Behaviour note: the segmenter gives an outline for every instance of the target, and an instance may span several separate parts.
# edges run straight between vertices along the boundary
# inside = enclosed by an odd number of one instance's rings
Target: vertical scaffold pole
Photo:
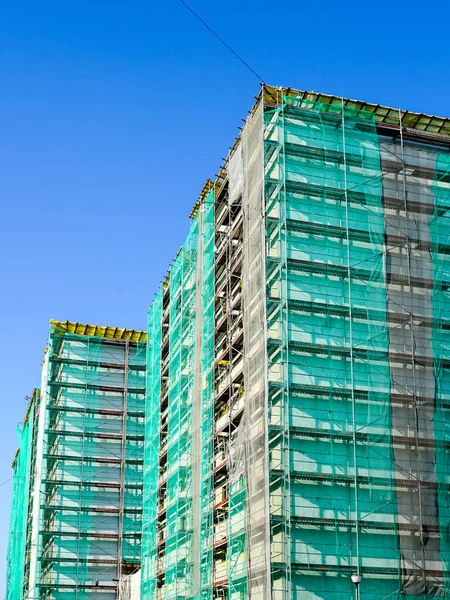
[[[287,207],[285,146],[286,139],[285,132],[285,112],[283,103],[280,111],[281,121],[279,147],[279,166],[281,179],[280,226],[280,233],[282,238],[280,278],[282,285],[281,290],[282,360],[283,418],[282,429],[283,441],[282,456],[283,462],[284,492],[283,496],[284,504],[283,510],[284,516],[284,533],[283,548],[285,568],[285,583],[286,587],[284,598],[288,600],[292,597],[291,546],[292,542],[291,519],[291,492],[290,469],[290,403],[289,374],[289,312],[288,297],[289,293],[288,278],[288,241],[287,218],[288,214]]]
[[[354,486],[355,517],[354,519],[356,550],[356,574],[360,574],[359,532],[358,482],[357,467],[357,447],[356,424],[356,402],[354,384],[354,362],[353,339],[353,323],[352,300],[350,253],[349,218],[349,201],[347,185],[347,172],[345,122],[345,111],[344,98],[342,98],[341,109],[342,136],[343,150],[344,186],[345,212],[346,231],[347,261],[348,298],[349,308],[350,367],[351,400],[352,406],[352,430],[353,458],[354,476],[353,480]]]
[[[128,382],[129,360],[129,342],[127,339],[125,347],[124,368],[123,395],[123,409],[121,459],[120,489],[119,500],[119,512],[118,535],[117,574],[118,572],[117,596],[120,600],[121,596],[121,586],[123,570],[123,541],[124,519],[125,490],[126,476],[126,446],[127,424],[127,404]]]

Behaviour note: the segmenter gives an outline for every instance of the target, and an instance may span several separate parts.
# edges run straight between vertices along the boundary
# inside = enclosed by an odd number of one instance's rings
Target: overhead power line
[[[253,74],[257,77],[260,83],[264,83],[264,79],[240,56],[201,18],[184,0],[179,0],[200,22],[221,42],[241,63]]]

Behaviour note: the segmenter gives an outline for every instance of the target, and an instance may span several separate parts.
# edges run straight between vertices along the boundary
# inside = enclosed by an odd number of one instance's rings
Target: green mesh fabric
[[[118,576],[125,572],[137,569],[140,563],[140,545],[142,494],[143,419],[145,379],[145,343],[121,343],[104,338],[68,334],[51,327],[47,358],[49,367],[45,384],[44,419],[42,469],[41,479],[37,484],[42,492],[39,520],[40,535],[38,539],[36,585],[30,582],[34,598],[80,599],[90,598],[95,590],[101,589],[104,600],[115,599]]]
[[[391,438],[390,373],[388,357],[387,294],[383,256],[384,228],[379,140],[373,115],[355,110],[290,98],[278,109],[265,112],[265,190],[266,206],[268,330],[272,554],[272,587],[277,598],[301,598],[348,599],[354,591],[349,574],[358,571],[365,575],[360,597],[380,600],[398,594],[400,568],[396,514],[396,496]]]
[[[449,559],[447,334],[448,249],[449,157],[431,146],[406,140],[383,135],[372,114],[336,102],[324,104],[293,96],[281,100],[281,92],[257,103],[226,163],[217,183],[217,221],[214,225],[213,193],[199,206],[188,237],[152,307],[148,331],[163,348],[148,356],[155,373],[147,379],[148,408],[145,501],[150,503],[144,521],[145,554],[143,576],[143,599],[190,598],[341,600],[359,596],[362,600],[421,599],[447,596]],[[222,375],[229,366],[220,353],[223,337],[232,335],[233,323],[222,321],[227,297],[221,288],[234,267],[221,251],[231,241],[243,253],[236,284],[242,289],[236,311],[242,322],[242,362],[230,376],[229,405],[243,411],[228,415],[220,396],[229,384]],[[244,218],[234,240],[226,228],[240,209]],[[357,595],[350,575],[357,573],[363,577]],[[402,125],[402,115],[392,110],[392,124]],[[436,160],[434,184],[428,186]]]
[[[212,574],[213,560],[213,441],[213,413],[214,357],[214,319],[215,315],[214,298],[214,244],[215,240],[214,223],[214,190],[211,190],[201,208],[201,239],[202,261],[201,305],[202,315],[201,346],[201,477],[200,504],[200,599],[205,600],[211,599],[213,580]]]
[[[450,595],[450,532],[449,528],[450,518],[450,497],[449,493],[450,475],[450,454],[449,450],[450,426],[447,415],[450,392],[450,374],[449,369],[450,347],[450,336],[447,324],[450,318],[450,297],[449,292],[450,266],[445,248],[450,244],[450,154],[437,153],[435,178],[432,187],[435,203],[433,216],[430,221],[431,245],[434,272],[432,302],[433,319],[432,340],[434,362],[433,367],[435,379],[435,402],[434,425],[438,523],[440,534],[440,552],[446,593]]]
[[[161,377],[162,299],[163,290],[161,287],[153,302],[148,314],[148,338],[152,342],[148,344],[147,355],[146,395],[145,418],[145,432],[143,498],[142,558],[141,594],[143,598],[155,598],[156,593],[158,549],[157,542],[157,519],[158,513],[163,507],[158,505],[158,492],[160,436],[160,411]]]
[[[211,598],[212,583],[213,503],[212,486],[213,442],[214,296],[214,196],[212,190],[192,220],[188,238],[173,263],[165,284],[156,297],[149,311],[149,338],[153,343],[149,344],[147,386],[146,431],[142,573],[142,597],[150,599],[163,598]],[[164,344],[168,335],[168,354]]]
[[[122,450],[126,458],[123,497],[121,501],[124,509],[121,513],[122,547],[119,555],[128,571],[134,572],[141,564],[141,542],[143,495],[143,457],[144,435],[144,395],[146,371],[146,343],[140,342],[128,347],[127,391],[126,416],[126,441],[125,446]]]
[[[188,238],[171,268],[170,285],[169,375],[168,388],[168,434],[167,457],[167,530],[165,544],[165,577],[164,594],[166,599],[192,595],[194,582],[193,564],[194,560],[193,551],[192,444],[193,414],[194,359],[196,280],[196,273],[198,242],[198,219],[194,218]]]
[[[10,526],[8,544],[7,563],[6,600],[21,600],[24,577],[26,539],[27,533],[27,522],[29,505],[30,475],[32,431],[34,419],[34,403],[30,409],[25,423],[18,431],[20,442],[19,450],[14,461],[13,472],[11,509]]]

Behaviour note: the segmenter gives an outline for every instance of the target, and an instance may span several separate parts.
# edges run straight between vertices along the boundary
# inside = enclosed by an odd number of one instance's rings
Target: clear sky
[[[188,231],[188,215],[205,180],[215,175],[259,89],[259,82],[177,0],[141,1],[14,2],[7,0],[0,6],[0,181],[1,217],[0,254],[2,339],[0,363],[3,405],[0,434],[0,484],[11,477],[10,465],[17,445],[16,424],[23,419],[27,396],[38,383],[49,318],[145,329],[147,308],[167,268]],[[448,30],[450,7],[448,0],[419,1],[276,2],[265,0],[189,0],[190,4],[269,83],[335,94],[450,117],[450,92]],[[0,486],[0,599],[4,596],[4,579],[10,500],[10,482]]]

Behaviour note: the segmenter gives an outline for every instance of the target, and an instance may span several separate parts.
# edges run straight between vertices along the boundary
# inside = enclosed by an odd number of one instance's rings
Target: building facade
[[[145,377],[146,334],[139,331],[52,321],[42,369],[41,390],[33,396],[22,433],[21,447],[16,459],[15,472],[20,474],[22,484],[13,488],[13,498],[11,527],[20,532],[20,546],[11,547],[14,538],[10,537],[10,572],[7,595],[12,600],[56,599],[61,600],[83,599],[112,600],[118,596],[118,582],[140,568]],[[20,509],[21,527],[13,525],[17,505]]]
[[[264,85],[216,180],[207,181],[191,214],[189,234],[149,308],[147,332],[52,321],[43,365],[41,387],[33,394],[20,435],[20,448],[13,462],[13,499],[8,558],[7,600],[135,600],[248,600],[368,600],[448,598],[450,593],[450,426],[450,120],[331,96]]]
[[[142,563],[142,600],[191,598],[344,600],[356,594],[365,599],[450,597],[449,429],[450,307],[450,120],[350,100],[264,85],[216,181],[207,183],[192,214],[189,235],[168,273],[149,311],[144,471]]]

